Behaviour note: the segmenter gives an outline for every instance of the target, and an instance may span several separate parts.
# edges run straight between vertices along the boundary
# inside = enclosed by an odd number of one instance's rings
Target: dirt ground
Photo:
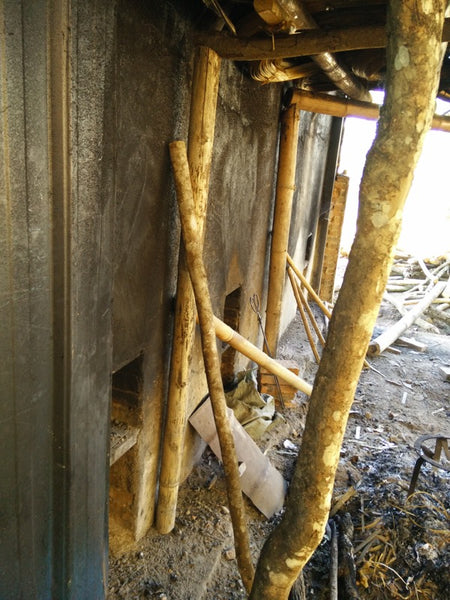
[[[443,600],[449,597],[450,577],[450,473],[426,464],[422,467],[414,494],[407,501],[407,493],[417,455],[413,445],[421,435],[450,434],[450,383],[443,380],[439,367],[450,367],[450,338],[448,329],[440,323],[440,333],[429,332],[412,325],[407,334],[427,346],[423,352],[397,347],[401,354],[385,352],[369,361],[374,369],[363,370],[348,424],[334,491],[333,506],[346,494],[348,498],[337,513],[336,523],[347,512],[354,527],[353,551],[357,574],[358,594],[361,599],[396,599]],[[208,448],[201,461],[181,488],[176,526],[171,534],[162,536],[151,533],[128,554],[110,559],[109,600],[151,598],[175,600],[219,600],[242,599],[246,598],[236,567],[222,468]],[[283,417],[257,443],[289,482],[291,476],[307,410],[307,397],[298,393],[295,408],[284,411]],[[330,534],[329,530],[304,572],[307,599],[329,599],[330,549]],[[283,336],[279,350],[279,358],[293,359],[299,364],[301,377],[313,383],[316,366],[298,317]],[[267,520],[246,500],[252,549],[255,563],[261,546],[280,515]],[[398,320],[399,316],[391,305],[383,303],[377,325],[382,328]],[[350,597],[341,592],[339,598]]]

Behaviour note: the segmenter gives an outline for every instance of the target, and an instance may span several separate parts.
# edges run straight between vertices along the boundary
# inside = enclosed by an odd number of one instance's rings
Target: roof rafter
[[[233,37],[227,34],[199,34],[196,41],[200,44],[211,47],[223,58],[239,61],[250,61],[305,56],[309,56],[325,52],[338,52],[386,47],[387,40],[386,30],[384,26],[364,26],[331,31],[310,30],[284,37],[275,37],[244,39]],[[444,25],[442,41],[446,42],[450,41],[450,19],[446,18]]]

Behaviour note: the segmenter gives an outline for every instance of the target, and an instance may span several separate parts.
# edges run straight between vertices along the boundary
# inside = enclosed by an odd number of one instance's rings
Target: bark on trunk
[[[275,48],[271,37],[267,36],[259,38],[241,39],[222,33],[202,33],[197,36],[197,43],[214,49],[218,55],[229,60],[242,61],[268,60],[309,56],[325,52],[341,52],[385,47],[387,38],[385,25],[377,25],[375,26],[361,26],[329,31],[319,30],[303,31],[298,34],[282,37],[276,37]],[[442,42],[450,41],[450,19],[447,19],[442,32]],[[429,1],[425,4],[433,6]]]
[[[349,412],[369,341],[388,276],[399,231],[403,206],[426,132],[430,126],[436,92],[441,55],[441,37],[446,1],[442,0],[391,0],[388,24],[390,29],[388,49],[387,94],[378,125],[377,138],[368,156],[360,191],[360,208],[357,231],[343,285],[331,319],[328,336],[312,394],[301,447],[283,519],[266,542],[261,554],[250,600],[287,600],[291,586],[321,540],[328,517],[336,469]]]
[[[220,361],[218,356],[214,324],[214,318],[203,259],[203,239],[198,222],[193,196],[188,161],[184,142],[177,141],[170,144],[170,154],[173,167],[187,264],[191,280],[198,313],[204,362],[209,392],[215,420],[225,474],[229,507],[232,522],[237,561],[243,582],[247,592],[251,588],[254,570],[251,559],[245,511],[241,488],[237,457],[227,412],[227,408],[220,371]]]

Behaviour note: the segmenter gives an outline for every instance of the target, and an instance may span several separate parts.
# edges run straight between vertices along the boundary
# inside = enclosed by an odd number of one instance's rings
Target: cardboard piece
[[[267,456],[263,454],[257,445],[244,429],[234,415],[233,411],[228,407],[227,411],[234,440],[238,459],[242,491],[250,498],[253,503],[266,517],[270,518],[283,507],[286,490],[286,483],[281,474],[273,466]],[[191,416],[189,421],[203,439],[211,448],[216,456],[221,460],[221,453],[210,399],[207,399]]]

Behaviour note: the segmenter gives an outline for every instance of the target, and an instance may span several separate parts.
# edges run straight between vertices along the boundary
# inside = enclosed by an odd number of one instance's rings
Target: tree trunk
[[[203,256],[203,239],[198,221],[191,184],[191,177],[187,157],[185,144],[181,140],[170,143],[170,153],[174,174],[186,259],[198,313],[203,354],[205,369],[223,463],[238,566],[246,591],[251,588],[254,571],[251,559],[248,533],[237,458],[233,437],[227,413],[227,408],[220,371],[220,361],[218,355],[212,308]]]
[[[441,38],[446,0],[392,0],[389,6],[388,25],[390,29],[388,39],[387,93],[379,122],[376,140],[368,156],[360,190],[360,208],[357,230],[342,288],[331,319],[328,337],[313,389],[301,447],[283,519],[266,542],[261,554],[250,600],[286,600],[292,585],[322,539],[329,512],[335,474],[349,412],[371,334],[386,284],[400,228],[402,211],[425,135],[431,123],[441,58]]]

